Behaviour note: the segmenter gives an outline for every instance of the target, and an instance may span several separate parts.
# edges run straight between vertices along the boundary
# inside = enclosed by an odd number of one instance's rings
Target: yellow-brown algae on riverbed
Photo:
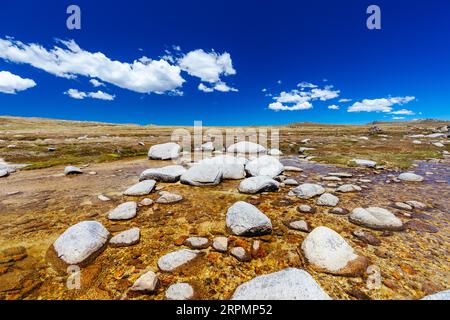
[[[420,220],[439,229],[436,233],[409,230],[391,233],[372,231],[381,241],[381,247],[366,245],[351,234],[359,228],[348,221],[347,217],[328,213],[329,208],[316,206],[315,199],[303,200],[286,196],[290,187],[283,187],[279,192],[245,196],[237,191],[238,181],[225,181],[215,187],[192,187],[179,184],[158,183],[166,190],[182,195],[185,200],[171,205],[157,204],[140,208],[137,217],[129,221],[115,222],[106,219],[106,213],[120,203],[130,200],[139,200],[145,197],[124,197],[121,192],[137,181],[140,172],[151,166],[163,166],[163,161],[134,160],[92,165],[88,168],[99,173],[95,176],[82,175],[70,177],[57,175],[63,169],[59,167],[34,171],[23,171],[8,178],[8,185],[3,180],[0,222],[1,227],[0,248],[17,248],[13,255],[2,255],[0,274],[0,296],[4,299],[164,299],[164,288],[176,282],[187,282],[195,286],[199,299],[228,299],[238,285],[259,275],[277,271],[287,267],[305,268],[333,299],[415,299],[449,287],[449,238],[448,197],[450,189],[448,184],[436,184],[429,181],[420,184],[384,183],[384,178],[365,170],[349,169],[355,176],[347,181],[357,181],[359,173],[373,181],[359,193],[339,194],[339,206],[350,210],[356,207],[378,206],[388,208],[403,220]],[[250,238],[231,236],[230,246],[251,246],[254,240],[261,240],[262,256],[249,262],[240,262],[229,254],[216,252],[211,248],[202,251],[202,255],[194,262],[172,273],[158,272],[157,261],[162,255],[184,247],[177,239],[194,235],[212,238],[219,235],[229,236],[225,226],[226,209],[239,199],[255,205],[273,221],[273,231],[271,235]],[[70,290],[66,288],[67,274],[57,272],[47,258],[47,251],[55,240],[67,227],[83,220],[97,220],[114,234],[132,227],[141,228],[141,242],[135,246],[119,248],[108,247],[92,264],[81,270],[81,290]],[[299,247],[307,233],[288,229],[282,222],[293,218],[306,220],[312,227],[326,226],[338,232],[359,252],[380,268],[383,281],[382,288],[371,290],[366,287],[367,278],[344,278],[316,272],[306,263]],[[147,295],[133,293],[128,290],[137,278],[147,270],[157,271],[161,284],[157,292]],[[301,182],[318,181],[319,175],[339,169],[315,164],[301,173],[288,173]],[[429,205],[430,209],[412,212],[413,218],[406,217],[401,210],[389,208],[394,201],[418,200]],[[317,208],[316,214],[301,214],[296,209],[299,204],[308,204]],[[96,198],[100,193],[110,197],[112,201],[102,202]],[[5,188],[20,192],[11,196],[4,196]],[[149,197],[155,200],[158,194],[152,193]]]

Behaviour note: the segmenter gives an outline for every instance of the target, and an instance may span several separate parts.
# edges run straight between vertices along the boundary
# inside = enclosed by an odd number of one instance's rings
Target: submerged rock
[[[177,159],[180,155],[181,150],[181,146],[175,143],[171,142],[170,143],[158,144],[153,146],[149,149],[148,158],[154,160],[164,160]]]
[[[352,232],[352,233],[355,237],[364,242],[374,246],[378,246],[381,245],[381,242],[376,236],[369,232],[365,231],[361,229],[359,229]]]
[[[131,288],[132,291],[147,292],[153,292],[157,289],[159,282],[157,275],[152,271],[149,271],[141,276],[136,280]]]
[[[242,262],[247,262],[251,260],[251,256],[244,248],[240,247],[235,247],[231,249],[230,254],[236,258],[238,260]]]
[[[389,211],[385,209],[376,207],[370,207],[366,209],[362,208],[355,208],[349,216],[349,221],[355,224],[367,227],[372,229],[379,230],[400,230],[404,227],[402,221]]]
[[[137,206],[136,202],[132,201],[130,202],[123,203],[118,206],[110,211],[108,214],[108,219],[113,220],[126,220],[131,219],[135,217],[137,213]]]
[[[154,188],[156,184],[156,180],[144,180],[132,186],[126,190],[123,194],[127,196],[142,196],[150,194],[151,192]]]
[[[160,197],[156,200],[156,203],[163,204],[170,204],[179,202],[183,200],[183,197],[180,195],[173,193],[171,193],[166,191],[163,191],[159,192]]]
[[[203,249],[208,248],[210,244],[208,239],[207,238],[199,237],[188,237],[184,242],[185,245],[190,247],[193,249]]]
[[[232,296],[232,300],[332,300],[323,290],[310,274],[301,269],[289,268],[280,271],[256,277],[249,281],[244,283],[237,288]]]
[[[182,249],[177,251],[169,253],[159,258],[158,262],[158,266],[162,271],[169,272],[173,271],[178,268],[194,260],[198,256],[199,252],[194,250]]]
[[[251,177],[244,180],[240,184],[238,188],[239,192],[243,193],[252,194],[263,192],[274,192],[279,190],[280,184],[276,181],[270,177],[266,176],[257,176],[255,177]]]
[[[145,180],[153,180],[163,182],[172,183],[176,182],[180,179],[181,175],[185,173],[186,169],[180,165],[173,165],[160,168],[151,168],[146,170],[141,173],[140,177],[140,181]]]
[[[110,245],[117,247],[129,246],[134,245],[138,243],[140,239],[140,229],[136,227],[122,232],[118,234],[110,239]]]
[[[88,261],[91,258],[95,257],[108,241],[110,234],[101,223],[94,221],[84,221],[70,227],[60,235],[53,245],[57,255],[59,258],[69,265],[78,265]]]
[[[283,172],[284,168],[280,161],[276,158],[271,156],[266,155],[254,159],[248,162],[245,167],[246,171],[252,176],[268,176],[272,178],[277,176]]]
[[[220,252],[226,252],[228,248],[228,238],[226,237],[216,237],[213,239],[213,243],[212,245],[214,249]]]
[[[329,193],[323,193],[317,200],[317,205],[324,206],[328,206],[335,207],[339,202],[339,198]]]
[[[316,184],[305,183],[291,190],[289,193],[290,196],[295,196],[304,199],[309,199],[315,196],[325,193],[325,189],[321,186]]]
[[[367,260],[365,257],[357,255],[354,250],[346,241],[346,240],[333,230],[323,226],[316,228],[306,237],[301,246],[301,247],[306,258],[318,271],[345,276],[359,276],[364,272],[367,266]]]
[[[221,182],[223,175],[222,171],[217,165],[206,164],[197,164],[192,167],[185,172],[180,178],[181,183],[189,185],[198,186],[212,186],[217,185]]]
[[[231,230],[233,234],[238,235],[245,235],[250,236],[261,235],[271,233],[272,229],[272,224],[269,218],[264,214],[260,210],[254,206],[248,203],[241,201],[237,202],[228,209],[226,217],[226,221],[227,227]]]
[[[339,186],[336,190],[336,191],[344,193],[354,192],[361,191],[362,189],[362,188],[356,185],[350,184],[344,184],[346,185]]]
[[[189,300],[193,298],[194,296],[194,290],[192,286],[190,284],[186,283],[178,283],[170,286],[167,290],[165,294],[165,298],[168,300]]]

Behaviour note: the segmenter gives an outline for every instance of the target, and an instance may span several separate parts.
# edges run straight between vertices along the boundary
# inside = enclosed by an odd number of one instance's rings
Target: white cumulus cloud
[[[269,109],[276,111],[288,111],[305,110],[310,109],[313,107],[311,103],[307,101],[303,102],[300,102],[293,105],[285,105],[279,102],[274,102],[270,104],[269,105]]]
[[[0,71],[0,92],[8,94],[15,94],[19,91],[24,91],[37,85],[33,79],[23,78],[17,75],[13,74],[8,71]]]
[[[338,110],[341,108],[339,106],[335,105],[332,105],[328,106],[328,109],[333,110]]]
[[[182,85],[184,81],[180,74],[181,69],[177,66],[171,65],[165,60],[152,60],[144,61],[136,60],[130,63],[109,59],[105,54],[98,52],[94,53],[81,49],[74,40],[64,41],[59,40],[61,46],[55,46],[49,50],[38,44],[28,44],[9,38],[5,39],[0,39],[0,58],[17,63],[29,64],[30,65],[59,77],[69,78],[75,78],[80,75],[92,78],[97,78],[104,82],[110,83],[122,88],[141,93],[146,93],[155,92],[160,93],[172,90]]]
[[[388,113],[392,112],[392,107],[395,105],[402,105],[406,104],[411,101],[415,100],[415,97],[409,96],[404,97],[395,97],[376,99],[364,99],[363,101],[355,103],[346,110],[349,112],[384,112]]]
[[[313,108],[313,104],[310,102],[318,100],[325,101],[337,98],[341,92],[339,90],[335,90],[332,86],[326,86],[323,88],[319,88],[315,85],[307,82],[302,82],[296,85],[302,89],[294,89],[288,92],[282,91],[280,94],[273,97],[274,102],[269,105],[269,109],[277,111],[282,111],[305,110]]]
[[[230,54],[226,52],[222,54],[219,54],[215,52],[210,52],[208,53],[201,49],[196,49],[198,50],[191,51],[178,60],[179,65],[182,70],[187,72],[189,75],[197,77],[201,79],[202,82],[215,83],[221,82],[221,76],[235,75],[237,71],[233,68],[232,61]]]

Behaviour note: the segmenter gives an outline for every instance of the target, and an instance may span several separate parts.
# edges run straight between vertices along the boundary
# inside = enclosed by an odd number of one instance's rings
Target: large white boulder
[[[211,158],[205,158],[198,163],[202,164],[217,165],[222,171],[223,179],[228,179],[237,180],[245,178],[246,174],[245,169],[245,165],[248,161],[243,157],[236,157],[229,155],[222,155]]]
[[[368,261],[363,257],[357,255],[354,250],[346,241],[346,240],[333,230],[322,226],[316,228],[306,237],[301,246],[304,254],[309,263],[314,267],[320,271],[338,275],[354,276],[359,275],[364,271]]]
[[[156,160],[164,160],[177,159],[180,155],[181,150],[181,146],[176,143],[170,142],[169,143],[159,144],[152,146],[149,150],[148,155],[149,159]]]
[[[301,269],[292,268],[288,268],[283,270],[265,275],[255,277],[251,280],[240,285],[235,291],[231,300],[331,300],[330,296],[322,289],[309,273]]]
[[[146,170],[141,173],[140,177],[140,181],[145,180],[153,180],[163,182],[172,183],[177,182],[182,174],[186,172],[186,170],[183,166],[179,165],[173,165],[160,168],[151,168]]]
[[[270,177],[266,176],[257,176],[255,177],[251,177],[246,179],[241,182],[238,188],[239,192],[249,194],[254,194],[262,192],[271,192],[278,191],[281,184]]]
[[[242,201],[238,201],[228,209],[226,217],[226,221],[227,227],[231,230],[233,234],[238,235],[247,235],[245,236],[260,235],[270,233],[272,230],[272,224],[270,219],[256,207],[248,203]]]
[[[253,154],[264,153],[267,151],[266,148],[258,144],[252,142],[246,141],[242,141],[235,144],[231,145],[227,148],[227,152],[230,153],[249,154]]]
[[[84,221],[70,227],[62,233],[54,243],[53,246],[56,252],[57,256],[67,264],[70,265],[77,265],[85,262],[92,257],[93,257],[105,246],[111,234],[108,231],[101,223],[94,221]]]
[[[377,230],[398,230],[402,229],[403,225],[402,221],[389,211],[385,209],[377,207],[370,207],[365,209],[363,208],[355,208],[349,216],[349,221],[355,224]]]
[[[196,186],[213,186],[218,184],[221,182],[223,175],[222,171],[219,166],[215,165],[207,164],[197,164],[192,167],[185,172],[180,178],[181,183]]]
[[[268,176],[272,178],[280,174],[284,171],[284,167],[282,163],[276,158],[268,155],[263,155],[265,156],[258,157],[248,162],[245,167],[246,171],[252,176]]]

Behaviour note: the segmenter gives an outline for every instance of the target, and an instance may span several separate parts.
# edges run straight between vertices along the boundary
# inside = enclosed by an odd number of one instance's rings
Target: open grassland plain
[[[168,299],[173,293],[193,299],[230,299],[240,285],[256,277],[289,268],[304,269],[331,299],[418,299],[450,288],[450,218],[450,169],[448,123],[428,120],[400,123],[381,123],[366,125],[326,125],[305,123],[274,127],[279,130],[282,170],[269,178],[272,187],[249,191],[241,185],[242,179],[222,181],[211,185],[195,186],[186,183],[158,181],[141,195],[123,192],[140,181],[140,174],[147,169],[174,165],[171,161],[149,160],[147,156],[150,146],[170,142],[174,127],[126,125],[27,118],[0,117],[0,171],[9,171],[0,180],[0,299]],[[69,272],[54,244],[67,229],[83,221],[98,221],[109,233],[106,240],[74,273]],[[227,226],[227,211],[239,200],[253,206],[270,220],[270,228],[244,236]],[[374,226],[373,221],[355,218],[355,208],[384,207],[390,215],[377,218],[379,224]],[[122,220],[112,219],[109,212],[125,202],[138,203],[135,215]],[[195,258],[172,270],[167,266],[176,263],[165,255],[183,249],[195,250]],[[108,239],[132,228],[139,228],[139,240],[116,245]],[[79,167],[83,174],[64,174],[65,166]],[[306,196],[312,183],[323,189]],[[327,247],[327,241],[341,245],[342,251]],[[171,285],[187,282],[193,291]],[[75,251],[86,250],[75,243],[69,243]],[[151,272],[146,281],[136,282],[142,275]],[[320,226],[336,231],[337,236],[327,229],[319,236]],[[323,241],[323,248],[305,245]],[[187,171],[193,164],[186,161],[181,163]],[[148,289],[138,291],[138,283]],[[211,152],[206,155],[212,157],[221,154]],[[333,268],[345,261],[341,269]],[[359,163],[352,159],[368,160]],[[245,223],[258,223],[259,219]]]

